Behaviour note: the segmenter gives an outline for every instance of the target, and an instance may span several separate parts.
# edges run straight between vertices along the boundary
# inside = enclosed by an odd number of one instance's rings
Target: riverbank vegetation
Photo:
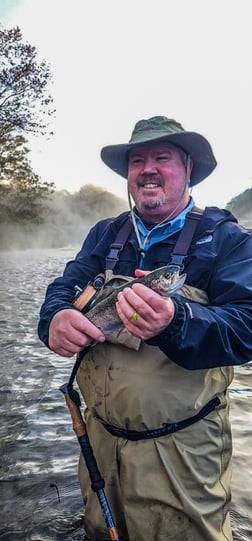
[[[25,190],[10,197],[6,196],[0,199],[0,250],[36,248],[47,248],[73,246],[80,246],[92,224],[98,220],[107,217],[114,216],[127,209],[127,202],[102,188],[90,185],[85,185],[77,193],[70,193],[66,191],[56,191],[44,197],[45,194],[39,195],[28,190],[25,198]]]

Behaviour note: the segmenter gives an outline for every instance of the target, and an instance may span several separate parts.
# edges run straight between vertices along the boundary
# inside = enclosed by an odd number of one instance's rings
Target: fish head
[[[151,288],[162,296],[166,297],[170,296],[183,286],[186,278],[186,274],[181,274],[181,268],[177,265],[168,265],[157,270],[159,271],[157,276],[152,279],[151,284]]]

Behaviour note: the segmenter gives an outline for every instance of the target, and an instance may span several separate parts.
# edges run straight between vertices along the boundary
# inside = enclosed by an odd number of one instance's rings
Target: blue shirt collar
[[[194,205],[194,201],[192,197],[190,197],[189,203],[176,217],[171,220],[164,221],[160,224],[156,224],[152,229],[149,229],[143,222],[139,215],[135,213],[136,222],[142,243],[142,247],[146,250],[153,244],[158,242],[172,235],[178,231],[184,226],[187,213],[192,209]]]

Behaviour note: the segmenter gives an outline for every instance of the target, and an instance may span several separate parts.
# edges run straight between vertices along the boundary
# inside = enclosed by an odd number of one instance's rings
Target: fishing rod
[[[120,541],[118,534],[104,490],[105,482],[100,473],[97,464],[87,432],[85,423],[80,410],[81,402],[79,394],[76,390],[73,389],[73,382],[81,361],[89,349],[89,347],[87,347],[79,354],[70,377],[69,382],[64,384],[60,387],[60,391],[64,394],[66,404],[69,410],[72,420],[73,429],[77,436],[90,478],[92,490],[96,493],[107,525],[109,537],[111,541]]]

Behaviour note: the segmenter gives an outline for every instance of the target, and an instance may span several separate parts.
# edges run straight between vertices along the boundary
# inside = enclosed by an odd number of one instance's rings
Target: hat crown
[[[181,124],[174,120],[168,118],[164,116],[156,116],[151,118],[138,121],[135,126],[129,143],[139,143],[158,138],[167,136],[173,134],[180,133],[185,131]]]

